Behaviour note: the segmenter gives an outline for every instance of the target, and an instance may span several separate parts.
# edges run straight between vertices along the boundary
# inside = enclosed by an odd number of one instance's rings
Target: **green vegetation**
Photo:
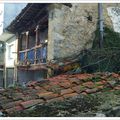
[[[113,30],[106,27],[105,27],[104,31],[104,35],[103,48],[99,48],[99,34],[98,29],[95,33],[96,36],[94,40],[93,47],[91,50],[87,51],[83,57],[82,69],[83,67],[83,72],[91,72],[89,73],[96,72],[106,72],[104,71],[113,72],[119,72],[120,70],[120,58],[119,60],[120,56],[120,34],[113,31]],[[84,67],[85,66],[87,67]]]

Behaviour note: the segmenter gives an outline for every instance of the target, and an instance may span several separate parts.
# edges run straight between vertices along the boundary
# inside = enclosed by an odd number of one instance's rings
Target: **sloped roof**
[[[46,104],[52,102],[59,101],[63,101],[66,99],[78,96],[81,94],[85,95],[90,94],[97,93],[95,92],[100,92],[116,90],[120,90],[120,75],[113,73],[96,73],[94,74],[85,74],[65,75],[61,75],[41,81],[33,81],[28,83],[26,88],[17,88],[1,89],[0,92],[0,111],[9,115],[15,112],[19,112],[25,110],[26,110],[34,106],[41,104]]]
[[[20,32],[26,29],[29,29],[29,27],[31,24],[35,24],[36,22],[36,25],[39,20],[40,19],[41,19],[40,22],[42,24],[41,28],[43,25],[44,24],[45,24],[47,20],[46,18],[48,15],[47,6],[53,3],[29,3],[29,5],[28,3],[24,9],[23,8],[20,14],[15,18],[7,28],[7,30],[13,32],[13,33],[18,32]],[[62,3],[65,5],[70,7],[73,6],[69,3]]]
[[[36,23],[36,21],[46,14],[47,14],[46,11],[46,9],[45,9],[48,5],[49,4],[41,3],[29,3],[29,5],[28,3],[24,9],[23,8],[20,14],[15,18],[7,28],[7,30],[13,32],[13,33],[17,32],[21,31],[20,32],[24,30],[25,29],[26,29],[34,22]],[[34,17],[34,20],[33,19]]]
[[[8,32],[4,32],[1,36],[0,34],[0,41],[6,41],[15,36],[16,35]]]

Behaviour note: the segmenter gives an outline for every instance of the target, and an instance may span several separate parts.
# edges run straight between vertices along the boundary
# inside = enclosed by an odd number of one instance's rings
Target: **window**
[[[13,59],[14,57],[13,58],[14,54],[14,45],[12,44],[8,46],[8,57],[9,59]]]

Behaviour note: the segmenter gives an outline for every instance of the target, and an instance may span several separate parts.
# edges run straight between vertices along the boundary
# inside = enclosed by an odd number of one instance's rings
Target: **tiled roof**
[[[12,113],[19,111],[25,110],[30,108],[39,104],[45,104],[51,102],[59,101],[63,101],[65,99],[77,96],[80,94],[86,95],[88,94],[92,94],[98,92],[103,92],[106,90],[110,90],[108,91],[115,90],[120,90],[120,76],[119,74],[111,73],[97,73],[93,74],[85,74],[65,75],[61,75],[41,81],[35,81],[29,82],[25,88],[17,88],[1,89],[0,92],[0,111],[9,115]]]

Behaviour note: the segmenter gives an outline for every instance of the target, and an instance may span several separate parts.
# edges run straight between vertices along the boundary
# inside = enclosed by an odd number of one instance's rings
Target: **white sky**
[[[3,25],[4,13],[4,4],[2,3],[0,3],[0,36],[2,34],[3,30]]]

